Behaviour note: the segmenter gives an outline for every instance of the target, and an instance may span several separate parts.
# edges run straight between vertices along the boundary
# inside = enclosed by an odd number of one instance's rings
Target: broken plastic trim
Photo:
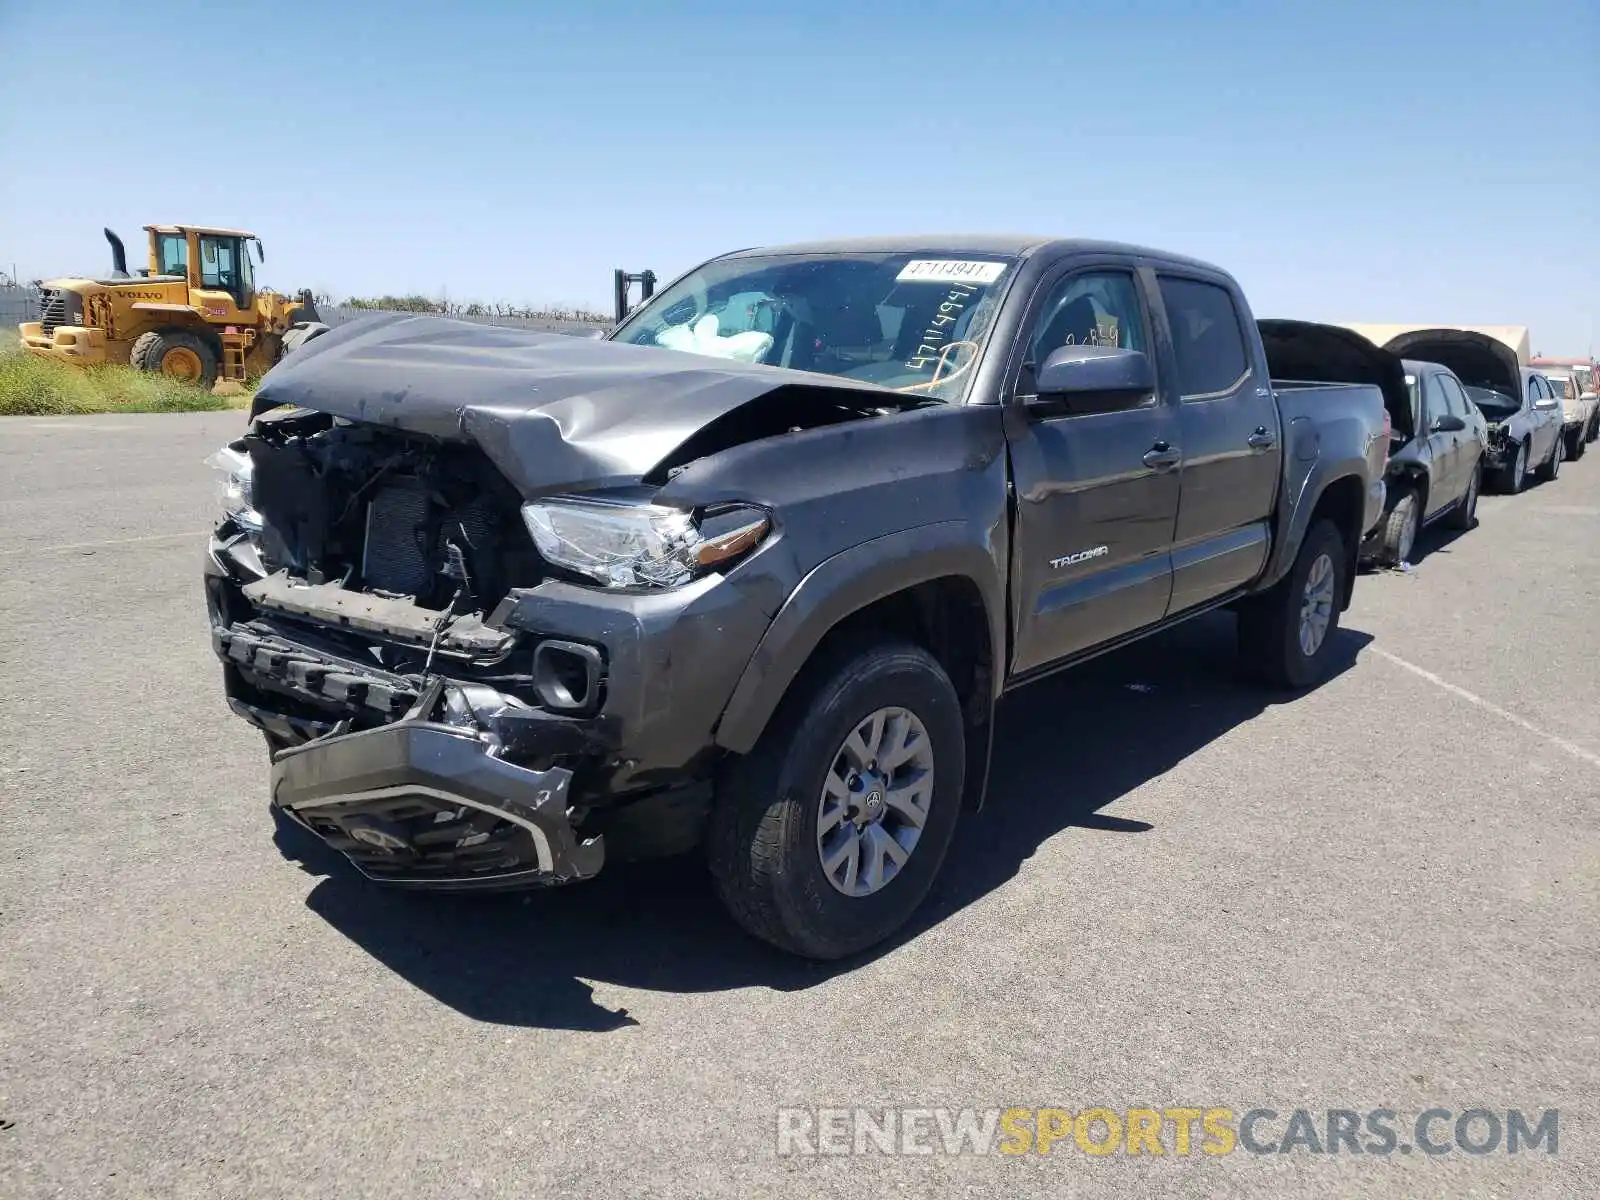
[[[248,584],[242,590],[246,599],[261,609],[316,621],[334,627],[384,635],[401,642],[425,648],[437,643],[438,648],[457,653],[494,658],[507,652],[515,640],[515,634],[486,627],[477,613],[452,618],[449,613],[420,607],[410,597],[390,597],[352,591],[337,584],[309,584],[295,580],[285,570]]]

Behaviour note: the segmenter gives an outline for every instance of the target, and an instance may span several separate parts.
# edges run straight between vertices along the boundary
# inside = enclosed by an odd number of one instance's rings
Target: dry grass
[[[22,352],[13,345],[0,348],[0,416],[212,411],[247,405],[249,397],[219,397],[197,387],[123,366],[81,368]]]

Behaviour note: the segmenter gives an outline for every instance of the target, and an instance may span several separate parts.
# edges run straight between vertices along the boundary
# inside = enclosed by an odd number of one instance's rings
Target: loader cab
[[[248,232],[190,227],[153,226],[149,228],[151,273],[183,277],[189,285],[191,305],[200,309],[207,320],[239,320],[252,309],[255,297],[252,246],[260,256],[260,240]]]

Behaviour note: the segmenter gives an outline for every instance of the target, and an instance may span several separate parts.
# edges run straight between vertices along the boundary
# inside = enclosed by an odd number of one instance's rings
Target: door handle
[[[1156,442],[1143,456],[1142,460],[1146,466],[1158,470],[1169,470],[1178,466],[1182,460],[1181,449],[1170,446],[1164,439]]]
[[[1258,426],[1247,440],[1247,444],[1251,449],[1263,450],[1272,448],[1276,443],[1276,436],[1264,426]]]

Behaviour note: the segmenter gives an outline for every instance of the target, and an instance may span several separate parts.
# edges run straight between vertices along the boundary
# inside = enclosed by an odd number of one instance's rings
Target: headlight
[[[697,521],[691,513],[665,506],[561,498],[524,504],[523,517],[539,553],[549,562],[592,578],[609,587],[675,587],[708,569],[734,561],[758,545],[771,527],[766,513],[750,507],[728,507]]]
[[[252,462],[248,454],[230,447],[224,447],[207,458],[204,463],[219,474],[219,492],[224,512],[242,527],[252,532],[259,531],[262,525],[261,515],[253,508],[252,489]]]

